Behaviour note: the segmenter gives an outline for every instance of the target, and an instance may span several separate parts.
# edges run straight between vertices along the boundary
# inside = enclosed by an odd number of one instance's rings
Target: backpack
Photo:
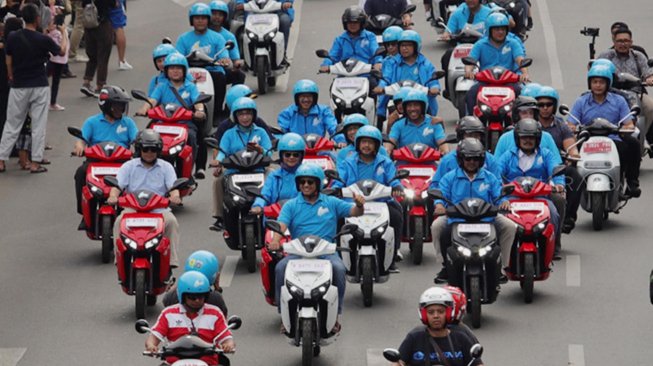
[[[98,27],[99,23],[98,10],[93,0],[89,4],[85,5],[82,12],[82,24],[85,29],[93,29]]]

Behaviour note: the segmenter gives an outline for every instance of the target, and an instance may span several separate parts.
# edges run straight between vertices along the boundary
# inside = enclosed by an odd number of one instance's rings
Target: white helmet
[[[441,305],[446,307],[446,319],[447,323],[451,322],[452,320],[454,305],[453,297],[449,291],[441,287],[430,287],[421,294],[419,301],[419,313],[422,323],[428,324],[426,308],[431,305]]]

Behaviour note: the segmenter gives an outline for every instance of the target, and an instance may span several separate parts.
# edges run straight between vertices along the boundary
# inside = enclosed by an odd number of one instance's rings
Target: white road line
[[[366,365],[369,366],[385,366],[389,364],[389,363],[383,356],[383,349],[378,349],[370,348],[372,349],[367,349],[367,355],[366,357],[367,361]]]
[[[236,270],[238,263],[240,259],[240,256],[227,256],[224,262],[224,264],[220,273],[220,287],[226,288],[230,286]]]
[[[303,0],[295,0],[293,3],[293,7],[295,11],[295,14],[290,33],[288,43],[286,54],[288,61],[292,64],[293,59],[296,46],[298,41],[298,37],[300,32],[301,18]],[[274,89],[275,92],[284,93],[286,92],[288,85],[291,66],[286,72],[278,77],[276,85]]]
[[[569,357],[569,361],[568,366],[585,366],[584,351],[583,345],[570,344],[568,347]]]
[[[547,54],[549,62],[551,78],[551,86],[558,90],[562,90],[564,86],[563,82],[562,71],[559,60],[557,50],[555,34],[549,13],[548,6],[545,0],[539,0],[535,2],[538,8],[538,12],[540,15],[540,19],[543,29]]]
[[[565,259],[566,261],[566,281],[568,287],[580,287],[581,283],[581,266],[580,255],[567,255]]]
[[[16,366],[26,352],[26,348],[0,348],[0,366]]]
[[[186,7],[196,2],[196,0],[171,0],[175,3],[183,7]]]

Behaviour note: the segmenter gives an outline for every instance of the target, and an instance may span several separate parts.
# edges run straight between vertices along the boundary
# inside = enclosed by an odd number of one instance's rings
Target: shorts
[[[121,6],[118,8],[111,10],[109,17],[112,25],[112,28],[115,29],[124,28],[127,24],[127,18],[124,7],[121,0]]]

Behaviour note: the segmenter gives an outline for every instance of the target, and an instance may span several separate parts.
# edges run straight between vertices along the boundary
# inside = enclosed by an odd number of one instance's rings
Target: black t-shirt
[[[40,33],[27,29],[23,29],[11,33],[7,39],[6,48],[6,54],[12,57],[13,79],[12,88],[31,88],[48,86],[48,80],[45,65],[51,54],[59,54],[61,51],[60,47],[49,37]]]
[[[573,133],[567,124],[559,117],[555,115],[554,120],[550,126],[543,128],[543,130],[550,133],[554,140],[556,145],[560,150],[564,150],[563,145],[563,141],[570,138],[574,137]]]
[[[402,343],[399,349],[402,361],[408,365],[414,366],[437,365],[445,365],[438,361],[438,356],[427,337],[430,337],[423,325],[412,330],[408,334]],[[434,337],[432,338],[445,355],[450,366],[467,366],[472,359],[469,353],[470,349],[474,343],[466,334],[456,329],[450,329],[450,334],[446,337]],[[482,359],[477,359],[472,365],[478,365],[482,364]],[[426,361],[427,356],[430,361]]]
[[[223,313],[226,317],[228,314],[228,310],[221,293],[212,290],[209,294],[209,298],[207,303],[218,307]],[[167,307],[173,305],[178,304],[178,298],[176,290],[172,290],[165,293],[162,301],[163,305]]]

